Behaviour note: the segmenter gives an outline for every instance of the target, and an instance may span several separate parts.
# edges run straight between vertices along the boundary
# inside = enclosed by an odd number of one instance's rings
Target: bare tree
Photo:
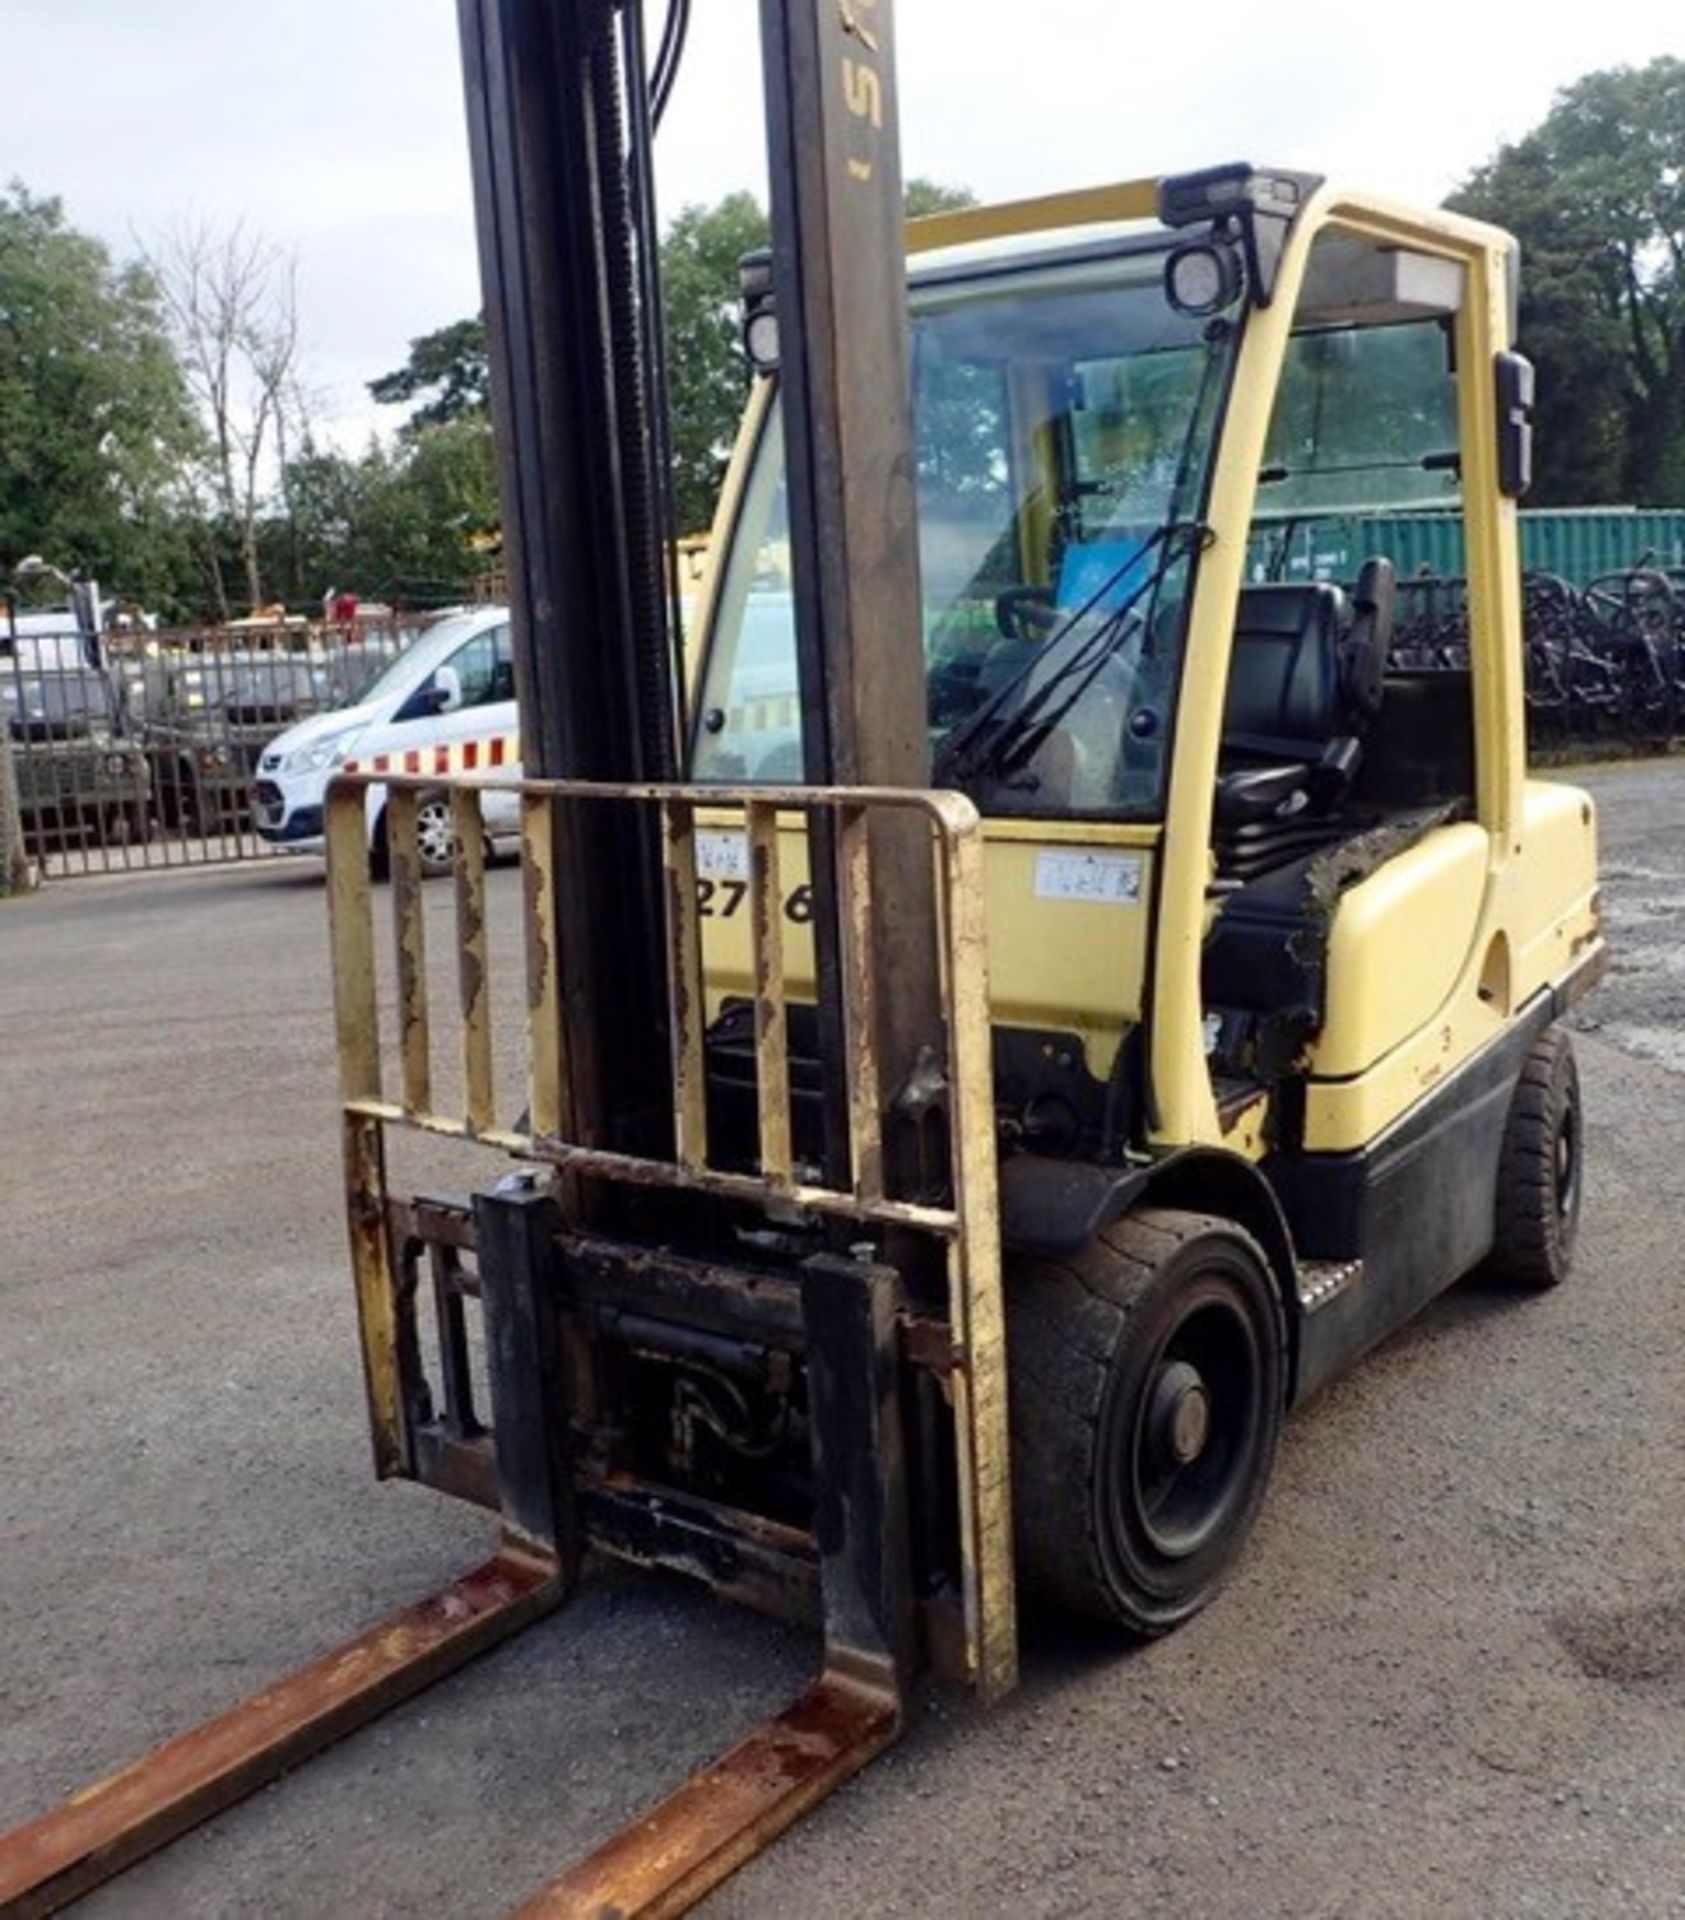
[[[184,368],[205,422],[210,442],[209,487],[217,509],[236,539],[249,607],[263,601],[258,542],[258,514],[272,483],[284,482],[287,410],[299,388],[296,373],[298,338],[295,261],[270,239],[238,222],[224,229],[198,221],[176,226],[149,258],[177,337]],[[224,618],[230,609],[220,563],[213,561],[214,586]]]

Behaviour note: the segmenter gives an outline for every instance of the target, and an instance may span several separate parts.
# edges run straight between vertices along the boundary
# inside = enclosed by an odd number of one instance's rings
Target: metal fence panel
[[[252,792],[259,756],[269,741],[314,713],[349,704],[413,635],[394,621],[329,626],[293,623],[270,627],[196,629],[106,634],[92,650],[77,633],[0,635],[0,678],[25,851],[44,877],[201,864],[273,854],[253,829]]]

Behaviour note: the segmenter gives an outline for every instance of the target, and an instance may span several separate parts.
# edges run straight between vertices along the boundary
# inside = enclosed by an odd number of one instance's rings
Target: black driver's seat
[[[1366,561],[1351,599],[1337,586],[1324,582],[1255,585],[1241,589],[1225,710],[1216,797],[1214,846],[1220,874],[1231,879],[1249,879],[1330,838],[1362,757],[1362,740],[1379,709],[1392,622],[1394,570],[1387,559]]]

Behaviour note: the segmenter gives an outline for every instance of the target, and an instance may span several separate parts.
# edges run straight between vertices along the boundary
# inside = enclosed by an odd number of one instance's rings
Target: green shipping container
[[[1685,569],[1685,509],[1588,508],[1523,510],[1520,515],[1523,568],[1557,574],[1581,588],[1597,577],[1639,565]],[[1431,511],[1333,517],[1309,522],[1290,533],[1289,560],[1281,578],[1352,579],[1365,559],[1381,554],[1392,559],[1401,579],[1424,573],[1456,576],[1464,571],[1463,523],[1455,513]],[[1257,545],[1255,571],[1262,572],[1263,556],[1281,536],[1272,529],[1268,542]]]

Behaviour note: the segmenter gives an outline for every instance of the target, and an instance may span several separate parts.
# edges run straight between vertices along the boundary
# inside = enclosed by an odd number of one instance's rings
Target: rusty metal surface
[[[330,939],[333,967],[336,1051],[342,1101],[381,1097],[381,1078],[376,966],[363,789],[342,775],[329,785],[325,815]]]
[[[759,1176],[706,1167],[695,1168],[533,1136],[507,1128],[475,1128],[459,1117],[411,1114],[396,1102],[375,1100],[350,1102],[346,1112],[450,1139],[472,1140],[506,1153],[543,1161],[564,1172],[586,1173],[632,1186],[689,1189],[764,1204],[774,1189]],[[952,1208],[883,1199],[873,1200],[804,1183],[793,1183],[776,1190],[783,1199],[814,1214],[902,1227],[945,1239],[960,1230],[958,1218]]]
[[[336,971],[348,1140],[391,1123],[482,1143],[547,1163],[558,1171],[640,1187],[686,1189],[754,1203],[794,1204],[818,1216],[919,1233],[946,1246],[951,1341],[946,1387],[953,1407],[961,1541],[960,1569],[968,1674],[986,1699],[1014,1685],[1017,1661],[996,1145],[979,816],[958,794],[864,788],[730,787],[512,780],[474,775],[451,783],[464,848],[475,848],[480,793],[492,788],[519,792],[530,823],[540,807],[564,821],[573,801],[612,802],[659,811],[668,872],[664,934],[669,968],[677,1152],[667,1159],[609,1150],[533,1129],[497,1127],[490,1108],[489,1019],[484,1007],[483,879],[472,851],[458,865],[466,938],[459,977],[470,1073],[464,1114],[437,1114],[382,1097],[365,861],[342,879],[353,816],[361,832],[361,777],[336,781],[330,798]],[[809,1168],[784,1174],[776,1104],[789,1119],[777,1045],[787,1014],[772,885],[756,907],[757,1103],[763,1140],[771,1136],[773,1164],[753,1173],[707,1163],[702,961],[697,900],[694,808],[737,812],[760,849],[761,880],[780,812],[835,821],[853,1178],[847,1190],[816,1182]],[[903,1199],[885,1170],[882,1116],[892,1093],[879,1044],[882,884],[875,827],[887,815],[918,828],[939,895],[931,962],[942,985],[950,1195]],[[527,928],[528,1015],[543,1015],[529,1034],[529,1047],[567,1046],[566,998],[556,984],[566,959],[549,948],[555,916]],[[384,1349],[377,1235],[387,1219],[384,1192],[364,1192],[353,1179],[350,1196],[372,1382]],[[528,906],[549,896],[543,873],[528,883]],[[368,1179],[380,1170],[366,1145],[355,1164]],[[484,1051],[487,1083],[476,1093],[473,1054]],[[457,1480],[476,1463],[443,1463]]]
[[[997,1699],[1017,1683],[1017,1640],[1007,1400],[1007,1370],[990,1024],[985,956],[986,936],[981,838],[975,831],[943,840],[942,889],[949,997],[952,1155],[955,1204],[962,1226],[948,1246],[949,1314],[954,1343],[953,1396],[960,1498],[962,1573],[967,1643],[974,1683],[985,1702]]]
[[[229,1712],[167,1742],[117,1774],[78,1792],[60,1807],[0,1838],[0,1915],[6,1920],[31,1920],[54,1912],[553,1608],[563,1596],[555,1565],[536,1556],[506,1548],[486,1564],[426,1600],[409,1607],[262,1691]]]
[[[557,806],[544,798],[525,798],[522,803],[522,865],[529,1048],[528,1063],[528,1124],[535,1135],[569,1132],[572,1124],[563,1101],[569,1082],[566,1027],[561,1014],[561,983],[558,922],[555,909]]]
[[[663,1567],[701,1580],[719,1595],[773,1616],[816,1628],[820,1623],[819,1567],[813,1536],[766,1517],[641,1480],[630,1473],[586,1474],[581,1475],[579,1491],[585,1527],[593,1548],[645,1568]]]
[[[840,955],[854,1193],[863,1201],[877,1200],[885,1194],[878,1043],[880,984],[875,946],[870,817],[864,808],[852,807],[841,810],[838,839]]]
[[[821,788],[840,782],[914,790],[929,777],[920,580],[896,82],[896,17],[892,0],[861,7],[760,0],[794,633],[804,778]],[[839,1077],[847,1064],[856,1186],[906,1197],[919,1186],[913,1137],[891,1123],[881,1150],[861,1124],[874,1079],[891,1101],[943,1047],[943,1007],[935,939],[937,908],[927,836],[895,810],[874,809],[861,824],[878,878],[876,899],[851,890],[825,857],[815,860],[813,926],[822,961],[817,987],[822,1053]],[[850,910],[874,916],[869,945],[851,939]],[[827,1140],[828,1174],[837,1178],[841,1156]],[[862,1045],[858,1019],[864,1014],[871,1037]]]
[[[751,953],[753,974],[758,1132],[761,1174],[772,1183],[788,1182],[792,1168],[789,1061],[783,955],[777,813],[771,806],[752,804],[746,808]]]
[[[945,1380],[952,1374],[956,1363],[953,1335],[946,1321],[909,1313],[903,1315],[900,1324],[900,1342],[902,1354],[908,1364]]]
[[[487,962],[485,871],[486,837],[477,796],[453,788],[451,804],[456,851],[454,865],[456,892],[458,959],[463,1073],[466,1113],[470,1126],[482,1130],[496,1124]]]
[[[418,793],[404,788],[389,795],[386,818],[398,994],[398,1018],[404,1105],[426,1111],[431,1105],[431,1057],[428,1009],[425,988],[425,941],[418,842]]]
[[[412,1467],[402,1401],[400,1269],[394,1254],[386,1203],[383,1133],[378,1123],[348,1110],[341,1124],[350,1250],[375,1470],[380,1479],[405,1475]]]
[[[476,1245],[471,1209],[463,1201],[419,1195],[408,1198],[392,1196],[387,1202],[389,1229],[395,1240],[416,1239],[469,1251]]]
[[[520,1920],[658,1920],[683,1913],[885,1748],[900,1729],[897,1703],[890,1697],[829,1675],[653,1810],[519,1909]]]
[[[674,1132],[678,1160],[686,1169],[702,1168],[708,1161],[708,1144],[704,1045],[706,1016],[693,809],[688,802],[674,800],[661,806],[666,887],[666,947],[671,1035]]]
[[[570,1232],[561,1242],[567,1296],[577,1308],[637,1312],[796,1353],[806,1342],[798,1280],[788,1273],[760,1273],[657,1249],[643,1248]]]

